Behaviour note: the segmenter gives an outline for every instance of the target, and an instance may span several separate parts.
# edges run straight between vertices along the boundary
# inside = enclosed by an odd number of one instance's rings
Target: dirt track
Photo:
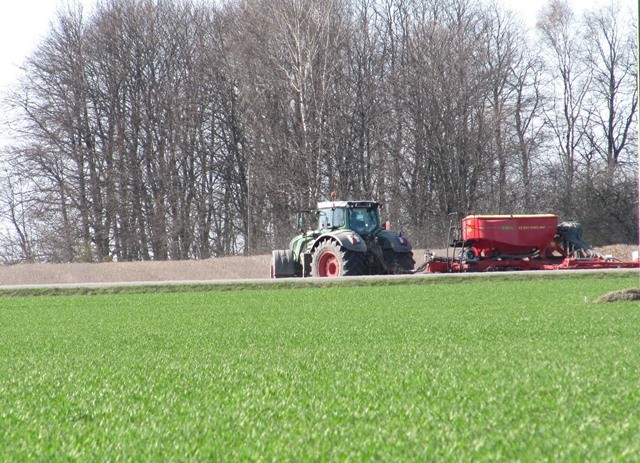
[[[133,262],[111,263],[34,264],[20,264],[9,266],[0,266],[0,286],[17,285],[119,282],[160,281],[182,281],[269,278],[270,255],[248,257],[231,257],[192,261]],[[639,247],[629,245],[603,247],[599,251],[604,254],[610,254],[621,260],[630,260],[631,252]],[[414,255],[418,265],[423,262],[424,250],[415,250]]]

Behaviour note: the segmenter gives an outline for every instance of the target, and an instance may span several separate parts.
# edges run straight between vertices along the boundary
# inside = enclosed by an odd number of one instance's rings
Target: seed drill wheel
[[[317,277],[333,277],[355,275],[361,275],[365,273],[365,257],[363,253],[346,250],[331,242],[327,242],[320,245],[316,250],[313,256],[312,265],[312,276]]]
[[[286,278],[295,276],[295,264],[293,254],[291,250],[274,250],[272,253],[272,257],[270,269],[270,278]]]

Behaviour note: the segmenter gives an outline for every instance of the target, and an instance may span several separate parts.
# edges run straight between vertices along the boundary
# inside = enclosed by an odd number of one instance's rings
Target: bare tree
[[[37,251],[33,234],[32,223],[29,212],[30,200],[33,196],[31,190],[24,185],[20,176],[14,176],[10,166],[9,171],[0,178],[0,216],[6,220],[7,228],[0,236],[0,244],[5,248],[1,254],[7,263],[22,262],[34,262],[37,258]]]
[[[117,0],[100,4],[93,18],[85,23],[80,10],[62,11],[53,30],[24,68],[29,77],[12,101],[22,109],[21,129],[26,143],[20,149],[22,176],[33,178],[43,205],[49,205],[50,227],[65,245],[63,254],[47,257],[53,260],[118,260],[202,257],[236,252],[241,245],[244,189],[241,124],[236,104],[237,86],[229,77],[220,34],[225,28],[215,10],[186,3]]]
[[[535,201],[534,188],[534,161],[538,158],[537,149],[541,142],[541,134],[545,124],[540,121],[540,114],[543,102],[543,94],[541,81],[542,77],[542,64],[539,59],[526,49],[523,49],[511,69],[510,84],[514,92],[513,127],[515,132],[518,157],[518,165],[520,173],[520,180],[517,184],[520,190],[522,201],[519,209],[523,212],[532,212],[541,206],[539,201]],[[541,195],[537,195],[539,199]]]
[[[465,2],[433,2],[426,8],[419,2],[414,3],[406,2],[406,7],[393,12],[399,18],[390,23],[389,41],[395,55],[391,60],[395,64],[392,93],[397,121],[393,126],[395,142],[399,150],[395,162],[402,166],[398,173],[401,202],[406,205],[405,215],[414,217],[416,228],[430,227],[436,218],[455,211],[464,212],[477,209],[488,185],[484,180],[490,171],[492,124],[493,115],[488,107],[492,84],[485,60],[486,33],[482,11],[477,4]]]
[[[612,3],[601,8],[587,13],[584,18],[585,41],[588,45],[586,61],[593,72],[589,96],[589,125],[584,129],[587,138],[588,156],[582,169],[585,219],[594,237],[599,241],[614,238],[621,241],[637,237],[638,221],[637,189],[637,117],[638,99],[637,74],[636,21],[626,21],[620,13],[620,6]]]
[[[29,76],[22,88],[22,92],[14,95],[13,104],[21,109],[25,116],[17,127],[22,138],[31,142],[23,144],[13,151],[20,161],[14,164],[22,169],[17,174],[30,181],[41,200],[40,220],[48,216],[52,221],[47,225],[52,235],[47,234],[48,244],[58,243],[53,258],[71,262],[79,253],[90,259],[90,238],[86,191],[87,179],[85,152],[92,146],[86,130],[86,115],[83,104],[86,86],[83,76],[84,69],[82,10],[72,10],[60,14],[47,40],[43,42],[32,57],[26,62],[24,70]]]
[[[242,99],[251,102],[246,111],[247,122],[252,128],[252,180],[256,190],[263,192],[264,200],[260,208],[266,220],[260,228],[264,237],[272,236],[267,245],[274,246],[274,240],[281,241],[291,233],[291,226],[287,224],[292,208],[306,207],[321,197],[328,196],[331,175],[327,149],[329,132],[335,113],[330,105],[341,63],[338,52],[344,39],[340,3],[333,0],[315,1],[293,0],[263,1],[247,1],[243,6],[242,37],[238,39],[242,51],[238,59],[242,62]]]
[[[513,199],[507,198],[513,190],[512,186],[515,182],[508,174],[514,163],[514,151],[511,141],[509,120],[514,107],[514,94],[515,90],[510,80],[518,55],[522,53],[520,49],[521,43],[518,36],[520,27],[509,13],[504,12],[494,3],[488,7],[484,26],[486,37],[485,41],[486,45],[485,52],[486,66],[491,84],[491,92],[488,102],[492,110],[490,122],[493,132],[492,154],[494,155],[494,175],[491,184],[494,208],[497,213],[505,213],[513,211],[515,205]]]
[[[555,140],[553,146],[559,162],[550,167],[549,172],[551,176],[556,175],[557,184],[553,186],[562,192],[557,209],[570,217],[575,212],[574,191],[576,184],[576,172],[582,151],[581,146],[585,143],[584,129],[589,123],[589,115],[585,110],[592,77],[592,70],[584,63],[584,45],[578,32],[579,28],[574,14],[565,0],[550,0],[539,15],[537,25],[544,47],[548,68],[551,78],[551,95],[546,101],[550,104],[544,109],[546,125]]]
[[[637,31],[635,21],[623,22],[619,7],[612,2],[599,10],[587,13],[585,17],[585,42],[589,45],[587,61],[592,69],[590,119],[591,123],[586,132],[590,148],[604,163],[605,168],[606,184],[612,188],[615,180],[615,170],[620,167],[636,169],[637,161],[637,154],[631,147],[636,136],[638,103],[636,42]]]

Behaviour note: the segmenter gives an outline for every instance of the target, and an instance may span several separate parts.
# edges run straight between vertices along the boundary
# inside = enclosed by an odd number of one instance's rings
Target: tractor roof
[[[332,201],[318,202],[317,207],[319,209],[326,209],[336,207],[336,208],[357,207],[370,207],[381,206],[377,201],[368,201]]]

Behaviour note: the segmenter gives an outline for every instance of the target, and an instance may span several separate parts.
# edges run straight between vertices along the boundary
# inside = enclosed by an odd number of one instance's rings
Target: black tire
[[[270,274],[271,278],[287,278],[295,276],[295,263],[292,251],[290,250],[274,250],[272,253],[272,257],[270,269]]]
[[[365,273],[365,254],[348,250],[330,241],[322,244],[316,249],[313,256],[311,273],[313,277],[327,277],[350,276],[361,275]]]
[[[394,273],[404,274],[405,273],[410,273],[414,270],[415,266],[415,262],[412,251],[405,253],[394,253]]]

